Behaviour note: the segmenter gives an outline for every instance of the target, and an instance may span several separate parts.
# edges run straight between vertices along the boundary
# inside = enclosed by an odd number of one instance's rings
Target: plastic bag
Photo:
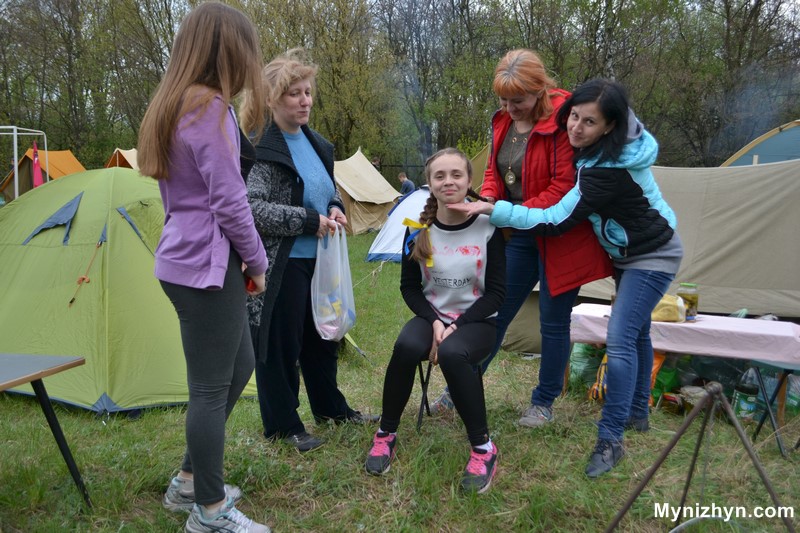
[[[604,401],[607,391],[607,354],[604,354],[601,362],[598,368],[596,376],[596,380],[591,386],[588,392],[589,399],[595,401]]]
[[[649,406],[653,406],[657,402],[657,398],[654,398],[654,394],[661,395],[661,390],[656,394],[655,389],[658,374],[662,367],[666,357],[664,352],[654,350],[653,365],[651,371],[651,381],[650,385],[651,393],[649,400]]]
[[[597,370],[605,353],[605,346],[599,347],[591,344],[575,343],[571,353],[569,366],[570,368],[569,379],[570,385],[580,388],[582,390],[587,390],[594,382],[596,378]]]
[[[666,294],[661,299],[651,313],[651,320],[658,322],[684,322],[686,319],[686,310],[683,299],[679,296]]]
[[[323,340],[340,341],[356,322],[356,315],[345,231],[337,226],[334,233],[318,240],[315,271],[311,281],[311,300],[313,319],[317,331]]]

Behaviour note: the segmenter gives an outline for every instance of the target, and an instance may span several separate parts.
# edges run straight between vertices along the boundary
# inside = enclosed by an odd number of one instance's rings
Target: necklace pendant
[[[508,185],[513,185],[516,181],[517,178],[514,172],[510,169],[505,173],[504,177],[505,183]]]

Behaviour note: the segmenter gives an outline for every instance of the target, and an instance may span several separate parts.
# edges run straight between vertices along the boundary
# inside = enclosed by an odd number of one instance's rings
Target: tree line
[[[472,155],[488,142],[490,117],[499,104],[490,87],[495,65],[506,51],[520,47],[536,49],[560,86],[568,90],[593,77],[612,77],[627,85],[637,114],[660,142],[660,166],[717,166],[758,134],[800,117],[800,4],[793,0],[297,0],[289,1],[232,0],[226,2],[247,13],[259,29],[265,60],[296,46],[306,47],[320,68],[311,125],[336,144],[336,159],[348,158],[359,147],[393,179],[400,168],[419,165],[437,148],[454,145]],[[46,131],[50,149],[71,149],[88,169],[101,166],[115,147],[133,147],[145,108],[168,62],[170,46],[183,15],[197,2],[182,0],[2,0],[0,14],[0,123]],[[3,157],[10,157],[9,142],[2,140]]]

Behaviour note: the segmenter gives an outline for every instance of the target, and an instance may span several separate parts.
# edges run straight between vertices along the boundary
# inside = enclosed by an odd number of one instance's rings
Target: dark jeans
[[[538,281],[539,288],[540,329],[542,341],[542,354],[539,373],[539,383],[532,391],[531,404],[549,407],[562,391],[564,375],[570,354],[570,328],[571,312],[580,289],[576,288],[554,297],[550,295],[542,259],[535,238],[530,232],[514,231],[506,244],[506,297],[497,317],[497,328],[495,344],[490,356],[483,364],[484,371],[500,349],[507,329]]]
[[[223,463],[226,421],[242,391],[252,375],[254,364],[254,355],[245,305],[246,297],[244,277],[241,271],[241,258],[232,251],[222,289],[218,290],[197,289],[161,281],[162,288],[174,305],[179,318],[182,343],[186,362],[189,399],[186,417],[186,435],[187,449],[181,469],[193,473],[196,502],[202,505],[215,503],[224,499]]]
[[[466,428],[468,437],[472,446],[484,445],[489,439],[484,394],[480,376],[474,369],[488,355],[494,340],[495,325],[490,322],[474,322],[461,326],[441,343],[438,349],[438,361],[448,386],[454,405]],[[433,329],[428,320],[414,316],[403,328],[394,346],[392,357],[387,368],[384,382],[382,414],[380,428],[389,432],[397,431],[402,413],[410,397],[418,362],[427,359],[432,345]]]
[[[262,350],[266,351],[266,357],[258,357],[255,370],[264,435],[268,438],[273,436],[286,437],[306,430],[297,412],[299,405],[300,370],[304,380],[312,412],[315,418],[343,420],[353,413],[337,386],[338,352],[339,343],[321,339],[314,326],[310,297],[311,280],[315,266],[315,259],[294,259],[289,259],[274,306],[266,346],[259,346],[260,341],[256,341],[256,350],[260,355]],[[252,338],[259,339],[255,331]]]
[[[658,271],[640,270],[617,270],[617,285],[616,296],[609,322],[607,333],[607,391],[600,421],[598,425],[598,438],[622,442],[624,426],[629,417],[647,418],[653,357],[653,350],[650,337],[651,313],[674,279],[674,275]]]

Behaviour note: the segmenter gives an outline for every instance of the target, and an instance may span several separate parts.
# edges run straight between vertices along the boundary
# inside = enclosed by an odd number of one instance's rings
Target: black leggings
[[[315,329],[310,299],[311,283],[315,267],[315,259],[301,258],[290,258],[283,275],[270,322],[269,337],[265,340],[262,330],[250,331],[256,339],[255,348],[259,355],[255,370],[260,408],[265,437],[284,437],[304,432],[305,427],[297,411],[299,405],[300,373],[301,371],[313,416],[318,420],[332,419],[342,421],[355,412],[350,409],[337,383],[339,343],[322,339]]]
[[[441,343],[438,349],[438,361],[448,386],[454,404],[466,428],[469,441],[472,446],[484,445],[489,439],[484,393],[476,365],[488,356],[494,346],[495,326],[490,320],[465,324],[459,327]],[[418,362],[428,358],[433,339],[433,327],[427,320],[414,316],[403,328],[394,346],[392,357],[387,368],[384,384],[382,414],[380,426],[383,431],[395,432],[412,390]]]
[[[161,281],[162,288],[172,302],[179,317],[182,343],[186,362],[189,400],[186,416],[186,437],[187,449],[181,469],[193,473],[196,501],[201,506],[224,500],[223,463],[226,421],[236,402],[251,376],[254,368],[254,354],[247,320],[245,283],[241,270],[241,258],[232,251],[222,290],[203,290]]]

